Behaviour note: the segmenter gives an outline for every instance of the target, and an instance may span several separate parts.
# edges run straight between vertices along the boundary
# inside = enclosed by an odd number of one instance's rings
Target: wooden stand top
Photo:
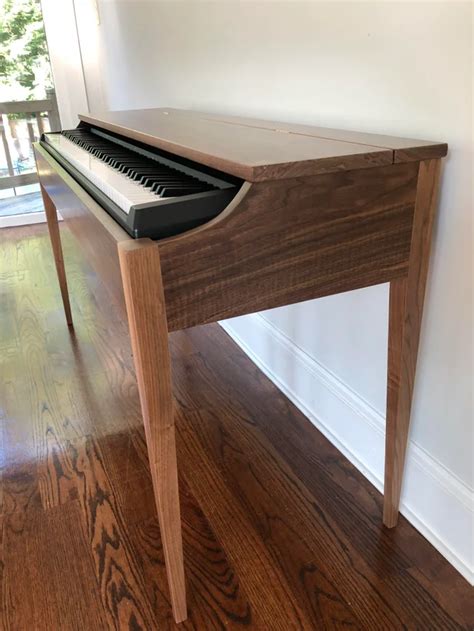
[[[447,152],[447,144],[342,130],[268,121],[169,108],[156,108],[143,110],[113,111],[80,115],[82,121],[122,135],[252,182],[320,174],[443,157]]]

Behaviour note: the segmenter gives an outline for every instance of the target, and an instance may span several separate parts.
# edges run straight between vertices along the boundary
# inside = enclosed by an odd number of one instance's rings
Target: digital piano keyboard
[[[187,611],[182,546],[168,332],[381,283],[390,283],[384,502],[383,523],[388,527],[396,526],[409,426],[411,403],[441,159],[447,152],[447,144],[323,128],[169,109],[83,114],[78,129],[44,135],[34,150],[67,324],[73,325],[58,220],[77,238],[86,266],[93,266],[109,295],[97,295],[97,300],[112,299],[128,321],[173,612],[176,622],[186,619]]]
[[[236,194],[241,180],[178,157],[82,122],[78,128],[57,133],[45,133],[40,142],[57,160],[133,238],[148,237],[155,239],[173,235],[204,223],[219,214]]]

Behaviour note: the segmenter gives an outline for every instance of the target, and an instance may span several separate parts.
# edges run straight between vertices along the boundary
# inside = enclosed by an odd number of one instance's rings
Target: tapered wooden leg
[[[425,292],[428,269],[433,222],[435,213],[440,160],[420,162],[408,275],[404,278],[393,281],[390,285],[387,400],[384,503],[383,523],[388,527],[394,527],[397,522],[409,428],[410,416]]]
[[[166,314],[158,248],[151,240],[143,239],[118,244],[120,263],[124,292],[146,436],[156,502],[164,551],[166,567],[174,617],[177,623],[187,618],[180,513],[170,363]]]
[[[65,315],[68,326],[73,326],[65,269],[56,208],[42,185],[40,185],[47,221],[48,227],[55,263]]]

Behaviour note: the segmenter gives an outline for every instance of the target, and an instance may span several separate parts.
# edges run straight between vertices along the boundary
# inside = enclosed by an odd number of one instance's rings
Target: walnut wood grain
[[[240,195],[229,208],[212,222],[189,233],[159,242],[169,330],[174,330],[388,281],[407,273],[418,167],[415,163],[373,169],[245,185]]]
[[[80,115],[81,120],[215,168],[253,182],[334,172],[445,156],[447,151],[447,144],[443,143],[386,136],[318,127],[172,109],[160,108],[156,109],[96,113]]]
[[[397,524],[401,489],[407,444],[416,367],[431,243],[431,237],[435,215],[440,165],[439,159],[420,163],[413,229],[408,273],[406,277],[392,282],[390,288],[388,362],[387,410],[386,425],[386,452],[383,520],[386,526],[393,527]]]
[[[278,133],[270,129],[254,128],[244,125],[231,125],[221,121],[182,116],[178,119],[150,109],[124,112],[107,112],[100,114],[80,115],[81,120],[195,161],[249,181],[260,181],[324,173],[391,164],[393,160],[392,150],[336,140],[294,134]]]
[[[211,222],[183,234],[159,241],[131,239],[40,146],[35,147],[41,183],[51,207],[60,211],[108,294],[128,317],[154,492],[160,525],[174,617],[177,622],[186,619],[186,608],[168,332],[243,314],[390,281],[391,287],[386,490],[384,524],[394,525],[398,509],[429,252],[435,185],[439,160],[418,163],[416,151],[444,151],[439,145],[399,143],[399,148],[367,145],[364,138],[322,138],[307,130],[269,129],[227,120],[210,120],[181,113],[174,115],[153,111],[116,113],[99,120],[101,126],[247,178],[231,204]],[[306,618],[316,625],[325,617],[320,609],[290,603],[288,611],[306,629]],[[227,491],[203,471],[194,480],[193,492],[204,499],[212,486],[222,499]],[[307,584],[332,591],[343,581],[342,575],[315,579],[308,567]],[[221,538],[230,533],[226,519],[218,518],[214,502],[212,524]],[[371,604],[371,616],[358,609],[357,618],[366,624],[385,598]],[[48,506],[61,494],[42,486],[41,496]],[[242,548],[229,560],[238,569],[249,550]],[[280,581],[280,574],[272,572],[266,559],[266,575]],[[352,600],[356,595],[349,580],[346,593]],[[396,618],[389,612],[386,623],[397,626]],[[286,581],[282,581],[278,601],[287,590]],[[363,562],[355,573],[370,573]],[[259,535],[255,533],[253,546],[260,551]],[[52,222],[52,243],[59,244]],[[398,162],[396,158],[398,149],[407,153]],[[303,546],[299,551],[302,563],[305,551]],[[278,536],[286,537],[284,527]]]
[[[129,240],[119,244],[118,249],[133,352],[153,483],[166,564],[167,574],[175,622],[182,622],[187,616],[177,470],[171,372],[168,345],[168,333],[158,248],[151,240]]]
[[[208,224],[178,236],[156,242],[160,253],[169,331],[177,329],[384,282],[403,276],[407,270],[418,164],[408,163],[370,170],[362,169],[349,172],[244,185],[226,210]],[[41,147],[36,147],[41,178],[46,190],[52,193],[55,203],[59,204],[66,224],[80,241],[94,267],[124,311],[122,282],[118,268],[117,242],[134,242]]]
[[[393,163],[415,161],[444,157],[447,153],[447,144],[433,141],[406,138],[342,129],[334,129],[325,127],[305,125],[278,121],[271,121],[223,114],[209,113],[171,108],[160,108],[159,113],[179,117],[187,117],[191,116],[207,120],[212,120],[287,133],[311,136],[317,138],[347,142],[393,150]]]

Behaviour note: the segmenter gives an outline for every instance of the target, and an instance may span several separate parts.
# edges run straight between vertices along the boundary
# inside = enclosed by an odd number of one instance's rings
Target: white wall
[[[75,13],[73,0],[41,0],[41,3],[51,65],[61,123],[64,129],[74,127],[78,124],[78,113],[88,110],[87,94],[82,69],[82,62],[75,17]]]
[[[427,297],[414,402],[411,443],[402,510],[467,577],[472,560],[472,478],[473,474],[472,329],[472,8],[469,2],[305,2],[152,2],[111,0],[100,3],[100,25],[81,23],[81,40],[94,39],[101,72],[86,72],[89,98],[114,109],[169,106],[224,112],[450,142],[450,154],[446,161]],[[327,435],[380,487],[382,478],[387,336],[387,285],[266,312],[263,317],[246,317],[226,324],[227,329]]]

